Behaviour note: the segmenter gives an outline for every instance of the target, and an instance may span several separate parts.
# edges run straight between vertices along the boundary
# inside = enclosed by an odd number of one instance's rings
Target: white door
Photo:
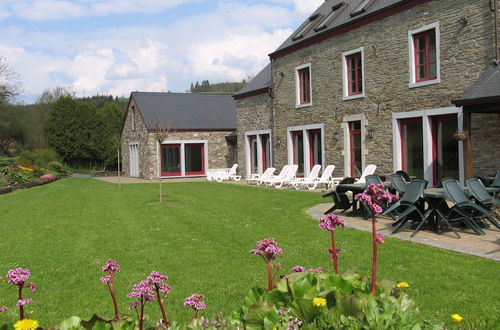
[[[139,177],[139,153],[138,151],[139,145],[136,143],[129,145],[130,165],[130,176],[133,177]]]

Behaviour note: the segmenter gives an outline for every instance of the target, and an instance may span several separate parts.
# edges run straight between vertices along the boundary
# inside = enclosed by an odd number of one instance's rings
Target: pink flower
[[[147,300],[148,301],[153,301],[154,299],[154,295],[155,291],[154,286],[151,285],[149,281],[144,280],[133,286],[133,291],[128,294],[127,297],[131,298],[135,297],[139,299],[143,298]]]
[[[147,280],[153,288],[157,288],[159,292],[163,293],[166,297],[170,292],[171,290],[171,286],[166,283],[161,283],[169,278],[168,277],[167,275],[162,275],[158,272],[154,271],[147,277]]]
[[[9,309],[5,306],[1,306],[3,307],[0,307],[0,312],[3,312]]]
[[[31,283],[33,282],[29,283],[28,287],[31,293],[34,293],[36,291],[36,287],[35,283]]]
[[[336,215],[330,214],[325,217],[320,219],[319,222],[319,227],[329,231],[331,232],[331,231],[335,230],[335,227],[340,226],[345,230],[346,226],[345,222]]]
[[[182,305],[191,307],[195,310],[201,310],[206,308],[206,304],[200,300],[204,298],[204,295],[198,294],[194,294],[189,297],[185,298],[184,304]]]
[[[17,301],[16,306],[22,306],[28,303],[31,303],[32,301],[32,299],[30,298],[26,298],[28,299],[22,299],[18,300],[18,303]]]
[[[41,176],[40,175],[40,179],[50,182],[55,180],[56,179],[55,175],[48,173],[50,174],[45,174]]]
[[[310,268],[309,271],[313,273],[322,273],[322,268],[320,267],[316,268]]]
[[[104,284],[108,284],[111,279],[115,277],[115,272],[119,272],[120,270],[120,266],[113,260],[111,259],[110,258],[102,268],[101,271],[104,272],[108,272],[108,275],[105,276],[99,279]]]
[[[133,309],[138,308],[136,307],[140,304],[139,303],[138,301],[134,301],[128,308],[129,309]]]
[[[368,206],[373,212],[378,214],[382,213],[382,209],[381,205],[386,205],[390,203],[395,200],[399,198],[395,195],[391,194],[388,190],[386,190],[383,184],[376,185],[370,184],[366,190],[362,193],[356,195],[354,199],[358,200]]]
[[[381,244],[385,243],[384,242],[384,235],[379,233],[377,233],[376,236],[376,241]]]
[[[272,260],[275,259],[275,255],[278,254],[282,254],[283,250],[279,247],[277,241],[273,238],[269,238],[262,240],[257,243],[257,248],[249,251],[251,252],[249,253],[257,254],[261,255],[264,259],[268,260]]]
[[[306,269],[304,267],[297,265],[298,266],[294,266],[291,270],[292,273],[305,272]]]
[[[9,279],[8,283],[16,285],[21,287],[23,286],[25,281],[27,281],[31,273],[28,269],[16,268],[17,269],[12,269],[8,271],[7,275],[6,275]]]

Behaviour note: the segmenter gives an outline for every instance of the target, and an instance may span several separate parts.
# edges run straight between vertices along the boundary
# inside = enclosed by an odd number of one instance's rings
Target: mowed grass
[[[173,289],[166,303],[169,318],[182,321],[188,320],[193,313],[182,305],[184,298],[194,293],[203,293],[208,307],[202,315],[211,315],[218,310],[227,314],[239,306],[250,287],[265,286],[265,268],[262,259],[248,252],[261,238],[276,237],[285,252],[279,259],[285,271],[296,265],[332,269],[326,249],[329,243],[329,234],[318,227],[317,222],[304,213],[306,209],[324,201],[318,193],[273,190],[254,187],[206,182],[184,183],[168,183],[164,185],[166,203],[158,203],[158,186],[154,184],[123,185],[122,191],[115,185],[91,179],[65,179],[51,184],[0,196],[0,276],[4,276],[8,269],[18,267],[29,268],[33,274],[30,280],[36,283],[38,288],[28,309],[34,312],[28,316],[39,321],[43,327],[52,326],[73,315],[86,318],[95,313],[108,317],[112,317],[112,306],[107,287],[100,282],[100,268],[109,257],[116,260],[123,269],[117,274],[116,287],[120,311],[125,313],[132,300],[126,297],[133,285],[155,270],[168,275]],[[500,269],[498,262],[415,244],[388,237],[379,250],[379,278],[409,282],[411,287],[406,290],[416,302],[425,317],[448,322],[451,314],[458,313],[468,319],[481,319],[497,314],[500,295],[498,276]],[[371,263],[370,233],[348,229],[337,234],[338,245],[344,250],[340,257],[340,271],[353,270],[368,277]],[[0,284],[0,306],[9,305],[9,310],[0,314],[0,323],[16,321],[16,288],[3,280]],[[150,304],[145,311],[155,319],[161,318],[156,304]]]

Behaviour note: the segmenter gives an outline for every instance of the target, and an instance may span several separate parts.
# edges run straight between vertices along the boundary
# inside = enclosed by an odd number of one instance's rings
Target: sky
[[[208,80],[212,83],[227,81],[238,81],[257,74],[269,61],[268,54],[277,49],[288,37],[324,0],[0,0],[0,56],[6,57],[9,65],[19,76],[23,89],[17,101],[24,103],[33,103],[44,90],[59,87],[70,87],[77,96],[108,95],[128,97],[131,91],[159,91],[186,92],[195,81]]]

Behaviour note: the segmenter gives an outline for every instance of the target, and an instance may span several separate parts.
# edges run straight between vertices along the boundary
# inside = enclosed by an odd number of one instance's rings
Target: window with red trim
[[[305,68],[297,70],[299,82],[298,80],[299,88],[299,103],[300,105],[307,104],[311,103],[310,72],[310,69],[311,68],[307,67]]]
[[[346,61],[347,77],[347,94],[348,96],[361,94],[363,91],[363,87],[362,64],[362,59],[361,52],[344,57]]]
[[[415,81],[419,82],[437,79],[437,68],[436,45],[436,33],[435,28],[427,31],[413,35],[415,70]]]
[[[350,158],[350,172],[352,177],[360,177],[362,173],[362,156],[361,125],[361,121],[355,121],[349,122],[349,126]]]

